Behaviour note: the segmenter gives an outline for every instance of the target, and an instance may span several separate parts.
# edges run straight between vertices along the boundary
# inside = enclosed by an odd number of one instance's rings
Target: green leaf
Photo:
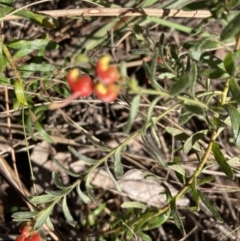
[[[194,114],[188,111],[185,107],[184,105],[181,110],[181,114],[179,120],[179,124],[183,125],[184,124],[190,120],[194,115]]]
[[[240,114],[239,112],[234,106],[230,105],[228,106],[228,110],[230,117],[230,119],[232,124],[234,140],[237,148],[240,148],[240,120],[239,122],[240,118]]]
[[[36,121],[34,124],[38,132],[46,142],[51,143],[53,143],[52,139],[50,137],[43,127],[41,125],[39,121]]]
[[[225,5],[228,9],[236,7],[239,5],[240,5],[240,0],[228,0],[230,1],[226,2],[226,5]]]
[[[157,127],[154,125],[156,124],[152,124],[150,127],[151,137],[152,135],[153,139],[156,144],[158,148],[161,148],[161,145],[157,131]],[[155,118],[152,118],[152,123],[154,123],[155,120],[153,120]]]
[[[175,96],[187,89],[187,88],[190,84],[192,80],[191,79],[189,73],[186,73],[179,77],[179,78],[170,88],[169,93],[170,95]]]
[[[133,99],[131,103],[131,107],[129,115],[128,123],[126,125],[124,129],[126,130],[123,130],[127,133],[129,132],[132,126],[134,120],[138,112],[138,110],[141,98],[140,95],[136,95]]]
[[[120,146],[120,148],[118,147],[115,152],[114,155],[114,173],[117,178],[120,178],[123,174],[124,170],[123,172],[123,166],[121,162],[121,153],[122,149]]]
[[[85,204],[90,204],[91,202],[90,198],[81,191],[80,187],[80,183],[76,186],[76,190],[79,196]]]
[[[212,145],[212,151],[215,158],[222,170],[229,178],[234,179],[234,173],[233,173],[231,168],[224,157],[219,146],[215,141]]]
[[[139,49],[132,49],[128,52],[131,54],[136,55],[153,55],[153,53],[147,48],[143,48]]]
[[[129,201],[130,202],[125,202],[121,204],[121,208],[133,208],[142,209],[146,209],[147,207],[148,206],[139,202]]]
[[[44,39],[26,40],[21,39],[19,40],[15,40],[7,42],[6,43],[7,46],[14,49],[18,49],[20,50],[16,53],[15,53],[14,57],[21,57],[27,55],[33,51],[37,50],[41,50],[48,49],[55,50],[58,48],[58,44],[56,42],[48,40],[49,39]]]
[[[67,187],[63,185],[60,179],[58,174],[57,173],[53,171],[52,174],[52,179],[54,183],[57,187],[61,189],[65,189]]]
[[[27,10],[19,10],[13,14],[30,20],[35,23],[44,27],[51,28],[55,28],[58,26],[58,22],[55,19],[48,15],[37,13],[32,12]],[[1,11],[2,9],[5,12],[0,14],[0,18],[4,17],[4,15],[6,15],[11,12],[18,10],[12,7],[9,7],[3,4],[0,4]]]
[[[207,134],[208,130],[204,130],[197,132],[191,136],[186,140],[184,144],[183,149],[184,154],[186,154],[187,155],[192,148],[199,139],[203,138]]]
[[[172,214],[174,221],[175,224],[184,236],[186,235],[184,227],[181,219],[178,212],[176,204],[176,200],[174,199],[173,198],[171,202],[170,205],[171,203],[171,208]]]
[[[161,98],[162,97],[156,97],[155,99],[151,101],[150,106],[148,108],[147,114],[144,126],[144,132],[146,132],[147,128],[148,125],[151,119],[152,111],[153,113],[154,108],[158,102]]]
[[[147,223],[146,222],[142,228],[142,230],[146,231],[147,230],[151,230],[159,227],[167,221],[168,221],[168,220],[170,216],[171,211],[169,208],[166,212],[154,218],[151,218]]]
[[[24,88],[23,84],[21,80],[15,80],[14,83],[14,88],[17,99],[17,100],[20,105],[27,106],[28,104],[26,100],[24,92]]]
[[[90,183],[90,175],[87,175],[86,180],[86,184],[85,182],[86,187],[86,191],[89,198],[93,201],[99,206],[100,206],[100,202],[96,199],[91,189],[92,189],[92,187]]]
[[[240,88],[238,83],[235,78],[231,77],[230,79],[229,77],[229,89],[232,95],[234,100],[237,101],[238,104],[240,104]]]
[[[34,230],[38,230],[41,229],[46,220],[47,220],[52,212],[54,206],[52,205],[49,206],[49,207],[40,211],[38,215],[37,215],[35,219]]]
[[[144,144],[146,147],[150,152],[151,153],[154,155],[159,162],[160,165],[164,167],[168,166],[167,165],[166,163],[160,156],[152,147],[146,140],[143,133],[142,134],[142,139],[144,143]]]
[[[183,176],[185,177],[186,176],[186,172],[183,167],[179,164],[172,164],[170,165],[169,163],[168,167],[173,170],[177,172]]]
[[[25,212],[17,212],[13,214],[12,213],[12,218],[19,219],[26,219],[35,217],[39,212],[40,211],[33,211],[29,212],[31,211],[27,211]]]
[[[139,238],[140,237],[141,240],[148,241],[152,241],[151,237],[145,233],[144,233],[140,231],[136,232],[136,234]]]
[[[198,72],[198,67],[196,63],[194,61],[191,65],[190,78],[190,92],[193,98],[195,95],[195,84],[197,80]]]
[[[240,33],[239,25],[240,21],[240,14],[237,15],[237,16],[233,18],[223,30],[220,36],[221,40],[225,41],[226,40],[233,37],[239,33]]]
[[[197,105],[195,105],[185,104],[184,106],[186,110],[192,113],[193,114],[203,116],[205,113],[204,109]]]
[[[183,133],[183,131],[173,127],[167,126],[166,129],[167,132],[173,136],[175,136],[179,135]]]
[[[55,190],[57,191],[53,190],[46,190],[45,192],[50,195],[59,197],[67,195],[70,191],[71,193],[72,187],[72,186],[68,187],[63,188],[65,189]]]
[[[49,216],[46,220],[46,224],[50,230],[54,231],[54,227],[50,218]]]
[[[234,76],[235,76],[238,70],[238,64],[235,57],[233,52],[229,52],[225,57],[223,62],[224,64],[224,66],[226,70],[229,74],[229,75]]]
[[[202,192],[198,190],[198,192],[199,196],[202,201],[207,207],[211,212],[216,220],[220,222],[224,222],[223,221],[221,217],[216,208],[211,202]]]
[[[193,198],[196,204],[197,211],[199,211],[199,202],[200,198],[196,187],[196,177],[194,176],[193,178],[193,182],[191,184],[191,188],[193,196]]]
[[[189,54],[192,59],[196,61],[200,61],[202,54],[207,50],[215,48],[219,46],[220,44],[216,41],[212,39],[206,38],[205,38],[196,43],[193,43],[194,46],[189,49]]]
[[[32,72],[50,72],[54,70],[55,68],[56,67],[51,64],[43,64],[29,63],[31,64],[23,65],[19,66],[17,69],[21,71]]]
[[[49,194],[42,194],[44,195],[30,197],[27,199],[31,200],[29,201],[35,204],[44,204],[52,201],[56,199],[57,197],[54,196]]]
[[[228,75],[224,70],[220,69],[205,69],[201,71],[200,74],[201,76],[205,78],[216,79],[220,79],[229,77],[229,73]]]
[[[67,221],[71,226],[75,227],[76,223],[76,222],[73,218],[68,207],[67,202],[67,196],[64,196],[62,200],[62,207],[63,213]]]
[[[53,160],[58,167],[59,167],[63,170],[69,175],[73,177],[79,178],[80,176],[80,174],[75,173],[64,167],[58,160],[54,159]]]
[[[94,164],[98,162],[97,161],[96,159],[93,159],[81,154],[74,149],[73,147],[69,146],[68,147],[69,151],[73,153],[72,154],[81,160],[82,160],[90,164]]]
[[[140,231],[142,227],[150,218],[153,214],[153,213],[152,211],[148,211],[142,215],[141,216],[138,220],[138,222],[135,228],[134,229],[135,233],[136,232]]]
[[[108,164],[109,163],[105,162],[105,167],[108,174],[110,178],[114,184],[116,188],[118,191],[119,192],[121,193],[122,192],[121,188],[111,172],[108,166]]]
[[[92,136],[88,133],[86,131],[82,131],[89,141],[90,140],[93,144],[95,146],[101,150],[105,152],[107,152],[111,151],[111,149],[107,147],[102,145],[97,141],[95,141],[97,140],[92,137],[94,136]]]
[[[157,62],[158,64],[157,60],[159,57],[159,49],[157,48],[155,48],[153,57],[152,58],[150,70],[150,80],[153,88],[157,90],[161,89],[162,91],[163,89],[156,80],[156,72]]]

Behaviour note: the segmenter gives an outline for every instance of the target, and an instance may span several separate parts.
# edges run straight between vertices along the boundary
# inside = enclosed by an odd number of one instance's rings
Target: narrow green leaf
[[[18,102],[20,105],[27,106],[28,104],[26,100],[26,98],[24,94],[24,89],[22,81],[18,80],[15,80],[14,84],[14,88],[15,92]]]
[[[130,202],[125,202],[121,204],[121,208],[131,208],[142,209],[146,209],[147,207],[148,206],[139,202],[129,201]]]
[[[182,166],[180,165],[182,164],[172,164],[167,166],[169,167],[169,168],[177,172],[181,175],[185,177],[186,177],[186,172]]]
[[[175,96],[187,89],[188,86],[190,85],[191,81],[189,73],[186,73],[179,77],[179,78],[170,88],[169,93],[170,95]]]
[[[184,124],[188,122],[194,115],[193,113],[188,111],[185,107],[184,105],[181,110],[181,114],[179,120],[179,124],[183,125]]]
[[[238,83],[235,78],[231,77],[230,79],[229,77],[229,88],[234,100],[237,101],[238,104],[240,104],[240,87]]]
[[[230,9],[231,8],[238,7],[236,6],[240,5],[240,0],[230,0],[224,4],[227,4],[225,6]]]
[[[166,129],[167,132],[173,136],[175,136],[179,135],[183,133],[183,131],[173,127],[167,126]]]
[[[184,154],[186,154],[187,155],[191,149],[192,149],[195,144],[196,143],[208,133],[208,130],[203,130],[198,132],[197,132],[191,136],[186,140],[184,144],[183,149]]]
[[[119,193],[120,192],[121,193],[122,192],[121,188],[111,172],[108,166],[108,164],[109,163],[105,162],[105,168],[110,178],[114,184],[115,186]]]
[[[52,174],[52,179],[54,183],[57,187],[61,189],[65,189],[67,187],[63,185],[60,179],[58,174],[57,173],[53,171]]]
[[[147,223],[146,222],[142,228],[142,230],[146,231],[147,230],[151,230],[159,227],[167,221],[168,221],[171,211],[169,208],[166,212],[154,218],[151,218]]]
[[[176,204],[176,200],[174,199],[172,199],[171,204],[171,208],[172,214],[175,224],[184,236],[186,235],[182,220],[181,219],[178,212]]]
[[[54,28],[58,26],[58,22],[55,19],[48,15],[37,13],[32,12],[27,10],[19,10],[13,14],[15,15],[26,18],[27,19],[31,20],[31,21],[44,27],[50,28]],[[3,9],[9,13],[15,11],[13,10],[17,10],[16,9],[12,7],[9,7],[3,4],[0,4],[0,8]],[[4,17],[2,16],[0,15],[0,17]]]
[[[90,175],[87,175],[86,181],[85,186],[86,184],[86,188],[87,196],[99,206],[100,206],[100,202],[96,199],[91,189],[92,189],[92,187],[90,183]]]
[[[49,216],[46,220],[46,224],[50,230],[54,231],[54,227],[52,222]]]
[[[176,177],[177,177],[181,184],[182,183],[184,186],[186,183],[186,179],[188,176],[188,174],[181,165],[181,158],[178,156],[174,156],[173,161],[174,164],[168,164],[173,167],[169,167],[174,170],[175,170]]]
[[[46,142],[50,143],[54,142],[52,140],[48,134],[42,126],[39,121],[36,121],[34,124],[38,132]]]
[[[153,88],[157,90],[161,89],[162,91],[163,89],[160,84],[156,81],[156,72],[157,62],[158,64],[157,60],[159,57],[159,49],[157,48],[155,48],[153,57],[152,58],[150,70],[151,75],[150,76],[150,80]]]
[[[53,190],[46,190],[45,192],[50,195],[59,197],[67,195],[70,191],[71,193],[72,187],[72,186],[68,187],[63,188],[65,189],[55,190],[57,191]]]
[[[193,196],[193,198],[196,204],[197,211],[199,211],[199,202],[200,198],[196,187],[196,179],[194,176],[193,181],[191,184],[191,188]]]
[[[229,52],[225,57],[223,62],[224,64],[224,66],[229,75],[234,76],[235,76],[238,70],[238,64],[236,60],[236,57],[235,57],[233,52]]]
[[[57,197],[54,196],[49,194],[42,194],[44,195],[30,197],[27,199],[31,200],[29,201],[35,204],[44,204],[48,202],[50,202],[56,199]]]
[[[233,18],[223,30],[220,36],[221,40],[223,40],[223,41],[235,36],[237,34],[240,32],[239,26],[240,20],[240,14],[237,15],[237,16]]]
[[[81,191],[80,187],[80,183],[76,186],[76,190],[79,196],[85,204],[90,204],[91,202],[90,198]]]
[[[198,67],[196,63],[194,62],[193,62],[191,67],[190,76],[190,92],[193,98],[195,95],[195,84],[197,80],[198,72]]]
[[[90,164],[94,164],[98,162],[97,161],[96,159],[93,159],[81,154],[72,147],[70,146],[68,146],[69,151],[71,151],[73,155],[80,159],[81,160],[82,160]]]
[[[75,173],[64,167],[58,160],[54,159],[53,160],[58,167],[59,167],[63,170],[69,175],[73,177],[79,178],[80,176],[80,174]]]
[[[240,114],[238,110],[232,105],[230,105],[228,106],[228,110],[230,117],[230,119],[232,124],[234,140],[237,148],[240,148],[240,120],[239,122],[240,118]]]
[[[34,230],[37,230],[41,229],[43,225],[46,221],[52,212],[54,205],[51,205],[45,209],[41,210],[38,215],[37,215],[35,219]]]
[[[141,216],[138,221],[138,223],[134,229],[135,232],[137,232],[141,230],[143,225],[148,221],[153,214],[153,213],[152,211],[148,211],[142,215]]]
[[[160,165],[164,167],[168,166],[167,165],[166,163],[154,149],[149,144],[146,140],[143,133],[142,134],[142,139],[144,143],[144,144],[149,151],[154,155],[159,162]]]
[[[15,1],[13,0],[3,0],[0,2],[9,6]]]
[[[197,186],[198,186],[208,183],[212,182],[214,179],[214,177],[212,176],[207,176],[209,177],[205,177],[200,180],[197,182]]]
[[[193,105],[185,104],[184,106],[186,110],[192,113],[193,114],[203,116],[205,114],[205,110],[199,106],[197,105]]]
[[[129,132],[132,126],[134,120],[137,115],[140,102],[141,98],[140,95],[136,95],[133,99],[131,103],[131,107],[129,115],[129,118],[127,123],[124,129],[126,130],[123,130],[127,133]]]
[[[88,133],[84,131],[82,131],[84,134],[88,139],[89,140],[93,143],[93,145],[100,149],[101,150],[105,152],[107,152],[111,151],[111,149],[107,147],[102,145],[98,142]]]
[[[202,192],[198,190],[199,197],[200,197],[202,201],[207,207],[211,212],[216,220],[220,222],[224,222],[223,221],[221,217],[216,208],[211,202]]]
[[[68,207],[67,202],[67,196],[64,196],[62,200],[62,207],[63,213],[67,221],[71,226],[75,227],[76,223],[76,222],[73,218]]]
[[[51,64],[45,64],[29,63],[31,64],[23,65],[19,66],[18,69],[19,71],[34,72],[50,72],[54,70],[55,68],[56,67]]]
[[[157,97],[153,100],[152,100],[148,108],[147,114],[144,126],[144,132],[146,132],[147,128],[147,126],[149,123],[151,119],[152,111],[153,113],[154,108],[158,102],[161,98],[162,97]]]
[[[124,171],[123,170],[123,166],[121,162],[121,154],[122,148],[117,148],[114,154],[114,173],[117,178],[120,178],[122,176]]]
[[[139,238],[140,237],[141,240],[148,241],[152,241],[152,238],[148,235],[147,234],[140,231],[136,232],[136,234]]]
[[[131,54],[136,55],[153,55],[153,53],[147,48],[143,48],[139,49],[132,49],[128,52]]]
[[[157,127],[155,127],[155,124],[152,124],[150,127],[151,136],[152,136],[154,141],[159,149],[160,147],[161,149],[161,144],[159,138],[157,131],[156,133]],[[154,123],[154,120],[151,121]]]
[[[229,178],[234,179],[234,174],[231,168],[224,157],[224,155],[223,155],[219,146],[215,141],[212,145],[212,151],[215,158],[219,165],[222,170]]]
[[[39,212],[40,211],[33,211],[29,212],[31,211],[27,211],[25,212],[17,212],[13,214],[12,213],[12,218],[19,219],[26,219],[35,217]]]

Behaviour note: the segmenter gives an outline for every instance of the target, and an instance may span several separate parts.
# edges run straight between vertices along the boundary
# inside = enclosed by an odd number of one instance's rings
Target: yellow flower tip
[[[99,64],[101,67],[101,69],[102,71],[106,71],[108,69],[110,60],[111,60],[111,57],[108,55],[106,55],[102,57],[99,59]]]
[[[103,95],[107,93],[107,89],[105,85],[103,83],[99,82],[100,83],[97,83],[95,88],[99,94],[100,93],[103,94]]]
[[[78,68],[73,68],[75,69],[70,70],[68,74],[68,78],[72,81],[76,81],[76,80],[80,74],[80,72]]]

